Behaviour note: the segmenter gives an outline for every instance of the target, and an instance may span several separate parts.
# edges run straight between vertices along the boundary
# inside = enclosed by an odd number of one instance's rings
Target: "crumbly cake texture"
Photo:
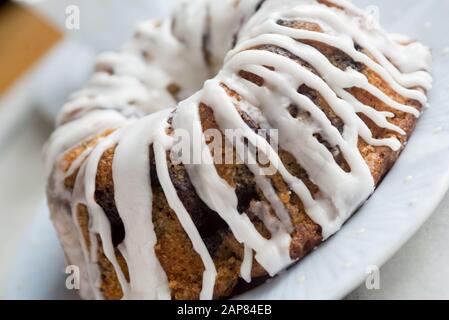
[[[85,298],[110,299],[196,299],[225,298],[254,286],[303,258],[338,229],[369,196],[394,164],[407,142],[426,103],[425,93],[431,86],[428,49],[417,43],[387,35],[367,14],[344,1],[271,0],[261,1],[181,1],[170,22],[146,22],[138,28],[134,39],[121,54],[106,54],[100,57],[94,78],[86,88],[73,96],[60,115],[57,129],[47,145],[48,202],[68,263],[81,266],[81,295]],[[260,129],[280,128],[276,157],[281,165],[275,173],[261,177],[252,166],[234,161],[230,164],[198,165],[172,163],[170,138],[178,128],[206,131],[245,128],[245,138],[252,144]],[[221,154],[237,154],[235,148],[226,146],[224,133]],[[205,134],[204,143],[213,139]]]

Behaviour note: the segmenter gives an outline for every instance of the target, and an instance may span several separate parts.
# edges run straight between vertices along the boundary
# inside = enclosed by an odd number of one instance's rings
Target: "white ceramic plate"
[[[354,0],[355,3],[365,6],[372,4],[380,6],[382,23],[389,31],[404,33],[420,40],[432,48],[434,55],[434,88],[430,93],[432,107],[426,111],[402,156],[374,194],[358,213],[344,226],[342,230],[298,264],[271,281],[239,297],[250,299],[337,299],[342,298],[367,279],[367,269],[371,266],[381,266],[411,237],[430,215],[439,203],[449,186],[449,54],[444,49],[449,47],[449,23],[446,16],[449,11],[449,2],[438,0],[418,0],[398,1],[376,0]],[[31,225],[16,258],[12,260],[12,266],[4,298],[31,298],[35,299],[74,298],[75,294],[65,289],[65,276],[63,268],[63,255],[49,220],[47,212],[44,207]]]

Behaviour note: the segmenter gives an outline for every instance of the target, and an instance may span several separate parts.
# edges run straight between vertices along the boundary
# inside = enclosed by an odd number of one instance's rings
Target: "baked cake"
[[[432,81],[429,71],[431,56],[428,48],[404,37],[386,33],[372,14],[342,0],[181,0],[172,17],[164,21],[147,21],[138,25],[134,38],[118,53],[107,53],[99,56],[95,74],[86,87],[72,96],[59,115],[56,129],[45,150],[49,208],[69,264],[79,266],[81,270],[81,296],[85,298],[112,299],[221,299],[260,283],[299,261],[341,228],[344,223],[368,198],[403,150],[427,101],[426,94]]]

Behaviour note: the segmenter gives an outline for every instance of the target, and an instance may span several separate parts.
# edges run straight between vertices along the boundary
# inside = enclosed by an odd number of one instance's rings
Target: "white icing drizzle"
[[[110,223],[102,208],[97,203],[95,199],[96,181],[97,169],[102,155],[109,149],[114,147],[118,142],[123,129],[119,129],[96,145],[87,162],[84,175],[85,193],[85,201],[89,214],[89,225],[90,239],[95,238],[97,233],[100,237],[104,253],[106,257],[112,264],[116,273],[124,294],[125,296],[129,291],[129,287],[124,274],[117,260],[112,240],[111,228]]]
[[[79,173],[76,179],[71,201],[71,209],[74,214],[72,215],[72,219],[78,233],[81,248],[85,262],[87,271],[87,275],[90,281],[93,286],[91,286],[94,296],[97,300],[102,299],[102,295],[99,289],[100,284],[98,281],[100,274],[99,266],[96,263],[96,255],[92,255],[93,250],[96,250],[96,243],[97,241],[96,236],[89,232],[89,238],[91,245],[90,251],[87,246],[87,239],[84,239],[83,231],[79,223],[78,206],[85,203],[84,177],[85,171],[85,165],[81,165]]]
[[[166,121],[170,110],[166,110],[141,119],[126,128],[116,147],[113,163],[113,176],[115,195],[115,203],[125,229],[125,237],[122,244],[121,252],[125,252],[124,256],[128,266],[130,278],[129,290],[123,294],[125,299],[170,299],[170,292],[166,275],[157,258],[154,248],[157,242],[152,220],[152,197],[150,176],[149,147],[154,141],[158,135],[163,134],[167,125]]]
[[[241,278],[245,280],[248,283],[250,283],[252,279],[251,277],[251,273],[253,260],[253,252],[249,246],[245,245],[244,246],[244,254],[242,263],[240,273]]]
[[[166,155],[166,149],[161,141],[155,141],[153,145],[155,155],[157,174],[165,195],[170,206],[175,212],[182,226],[192,242],[193,249],[200,255],[205,267],[205,270],[203,276],[203,287],[200,295],[200,299],[212,299],[216,275],[216,271],[214,263],[205,245],[189,214],[183,205],[177,194],[176,190],[171,181],[168,171]]]
[[[397,137],[376,138],[357,114],[362,113],[379,127],[405,136],[405,131],[390,121],[396,114],[378,110],[357,100],[347,89],[356,87],[365,91],[394,110],[419,116],[420,112],[413,106],[399,103],[377,87],[361,72],[353,68],[340,69],[315,47],[302,41],[314,41],[340,50],[357,63],[373,71],[399,95],[425,106],[428,101],[423,91],[431,88],[432,79],[429,73],[431,58],[429,50],[417,42],[401,41],[383,31],[368,13],[343,0],[330,1],[344,9],[332,8],[313,0],[257,0],[235,1],[186,0],[180,2],[172,18],[163,22],[148,21],[140,24],[133,40],[119,53],[104,53],[98,60],[97,71],[86,88],[73,95],[58,117],[59,127],[51,137],[46,150],[46,173],[59,181],[79,170],[71,200],[72,212],[76,212],[79,204],[87,205],[90,221],[91,251],[81,242],[96,298],[101,298],[96,238],[98,234],[105,256],[113,266],[123,291],[124,299],[169,299],[171,295],[167,276],[155,251],[157,240],[152,218],[153,196],[150,173],[150,150],[152,146],[158,180],[168,202],[204,265],[201,299],[213,299],[217,271],[214,262],[189,213],[184,206],[170,177],[167,156],[175,142],[166,129],[185,130],[193,140],[199,136],[200,146],[190,145],[193,163],[183,163],[192,184],[201,200],[224,220],[243,249],[240,277],[250,283],[254,258],[272,277],[294,262],[290,255],[291,234],[294,229],[289,213],[260,166],[253,161],[256,157],[255,150],[264,154],[293,192],[298,196],[311,219],[321,227],[324,240],[334,234],[374,190],[374,179],[358,148],[359,137],[371,146],[384,146],[398,152],[402,146]],[[201,102],[211,108],[219,128],[238,130],[240,141],[247,141],[254,149],[248,156],[236,148],[238,158],[248,160],[247,167],[254,174],[255,182],[267,201],[257,203],[253,211],[271,234],[268,240],[259,233],[246,212],[239,212],[236,192],[218,173],[203,133],[199,112]],[[109,220],[95,198],[96,179],[99,162],[105,151],[116,146],[112,167],[115,203],[125,229],[125,239],[116,249],[113,245]],[[278,146],[293,156],[320,191],[313,195],[303,181],[291,174],[268,141],[247,125],[237,110],[236,104],[264,129],[279,129]],[[63,175],[55,164],[69,149],[108,129],[118,129],[106,137],[100,138],[95,146],[86,148]],[[340,132],[312,100],[297,91],[302,84],[319,93],[344,125]],[[280,20],[310,22],[319,25],[324,32],[297,29],[279,24]],[[265,45],[281,48],[307,63],[313,70],[280,54],[255,48]],[[238,76],[240,71],[246,71],[264,79],[263,85],[259,86]],[[115,257],[117,248],[124,257],[129,271],[129,282]],[[338,165],[331,150],[338,150],[350,168],[348,173]],[[292,104],[308,115],[305,119],[293,118],[288,109]],[[243,100],[237,101],[228,95],[223,85],[237,92]],[[82,233],[75,213],[73,219],[82,240]],[[318,134],[328,143],[329,149],[316,138]],[[171,86],[177,90],[171,94],[167,89]]]
[[[103,111],[95,111],[87,114],[83,117],[70,122],[65,125],[58,128],[52,135],[47,143],[44,154],[45,156],[45,173],[48,178],[52,171],[58,157],[68,150],[86,139],[107,129],[110,129],[121,126],[126,120],[123,116],[112,110],[105,110]]]
[[[272,236],[270,240],[263,238],[245,213],[240,214],[237,209],[238,200],[235,191],[217,173],[212,157],[209,152],[199,153],[192,153],[194,164],[184,164],[193,185],[199,197],[227,223],[235,238],[255,251],[255,258],[266,270],[270,275],[274,275],[291,262],[289,254],[289,245],[285,246],[285,242],[289,243],[290,237],[289,233],[279,237]],[[198,109],[199,103],[198,94],[180,103],[173,121],[173,126],[178,129],[185,129],[191,137],[203,136]],[[201,100],[210,105],[217,105],[218,109],[222,110],[226,113],[232,110],[231,115],[236,112],[233,107],[229,108],[218,101],[222,97],[216,95],[223,89],[211,79],[201,93]],[[217,120],[220,125],[220,114],[215,114]],[[229,103],[229,98],[226,94],[224,102]],[[204,136],[201,143],[206,146]],[[244,122],[241,118],[237,116],[239,121]],[[227,128],[231,126],[219,126]]]

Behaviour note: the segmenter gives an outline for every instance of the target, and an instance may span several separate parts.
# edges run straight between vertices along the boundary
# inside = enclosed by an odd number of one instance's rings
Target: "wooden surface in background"
[[[11,3],[7,3],[0,6],[0,96],[20,77],[50,49],[54,45],[61,39],[62,35],[60,31],[44,19],[29,9],[20,5]]]

